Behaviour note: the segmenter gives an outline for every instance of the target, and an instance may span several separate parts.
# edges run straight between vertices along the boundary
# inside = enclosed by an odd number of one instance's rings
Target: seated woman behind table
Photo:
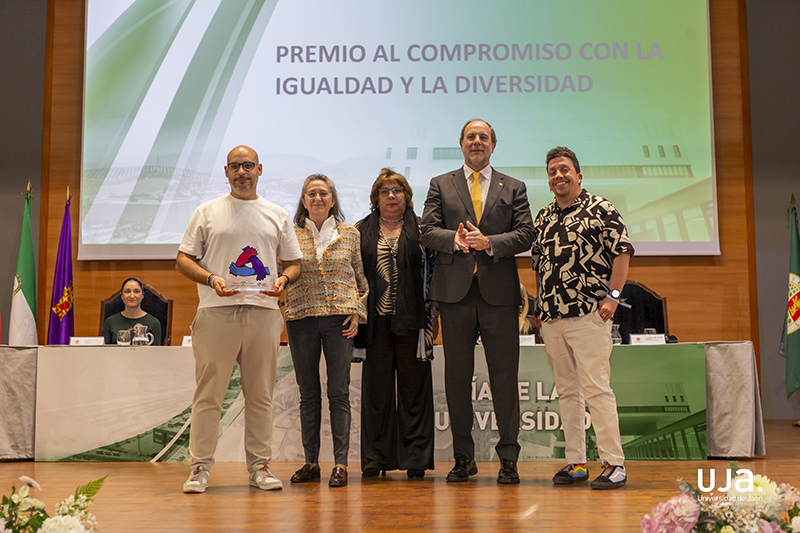
[[[124,310],[107,318],[104,323],[103,331],[105,344],[117,344],[117,338],[119,330],[126,330],[131,332],[131,339],[133,335],[133,327],[140,324],[148,327],[147,331],[153,335],[153,345],[162,345],[161,324],[156,318],[142,310],[141,305],[144,295],[142,282],[134,277],[129,277],[122,284],[120,297],[125,306]]]

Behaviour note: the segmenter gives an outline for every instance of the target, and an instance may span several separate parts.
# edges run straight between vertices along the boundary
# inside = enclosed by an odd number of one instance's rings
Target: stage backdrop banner
[[[259,193],[292,212],[296,209],[302,181],[310,173],[326,173],[337,185],[341,207],[351,222],[368,214],[370,186],[383,167],[389,166],[409,179],[420,210],[432,177],[463,165],[458,135],[466,120],[479,116],[493,125],[498,139],[492,166],[525,182],[534,214],[551,200],[544,163],[547,150],[559,145],[572,147],[580,158],[585,188],[612,201],[623,215],[638,254],[719,254],[707,2],[695,0],[661,2],[572,0],[549,2],[514,0],[468,4],[453,1],[257,0],[246,2],[175,0],[88,0],[79,259],[173,258],[192,212],[200,203],[230,191],[223,169],[229,149],[243,143],[255,148],[264,164]],[[481,20],[480,32],[465,32]]]
[[[188,461],[191,400],[194,387],[194,364],[191,347],[104,347],[39,348],[35,456],[37,461]],[[706,416],[705,362],[703,344],[655,346],[616,346],[612,355],[612,387],[616,393],[623,446],[627,459],[704,459],[706,455]],[[543,346],[521,347],[519,390],[521,414],[520,461],[547,461],[564,459],[564,443],[553,376]],[[303,462],[304,458],[300,432],[299,395],[288,347],[280,348],[274,400],[273,460]],[[493,448],[498,440],[483,350],[480,345],[476,349],[473,397],[476,461],[498,460]],[[243,447],[244,407],[239,370],[235,367],[224,402],[216,461],[246,461]],[[435,461],[451,461],[453,457],[443,377],[444,360],[441,347],[436,347],[433,365],[436,431]],[[361,364],[352,365],[350,393],[352,420],[349,460],[360,462]],[[323,413],[320,461],[333,461],[328,405],[323,382]],[[586,413],[588,460],[598,459],[590,415]]]

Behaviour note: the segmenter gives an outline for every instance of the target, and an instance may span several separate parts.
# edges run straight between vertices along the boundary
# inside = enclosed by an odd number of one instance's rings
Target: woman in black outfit
[[[355,344],[367,348],[362,375],[361,450],[362,478],[375,477],[388,470],[405,469],[409,479],[423,479],[426,469],[434,469],[434,416],[431,365],[433,339],[438,331],[438,307],[425,298],[432,271],[434,255],[420,245],[418,218],[413,211],[412,190],[403,176],[385,167],[372,186],[370,197],[372,213],[355,225],[361,233],[361,255],[370,289],[367,306],[368,319],[366,325],[361,325]]]

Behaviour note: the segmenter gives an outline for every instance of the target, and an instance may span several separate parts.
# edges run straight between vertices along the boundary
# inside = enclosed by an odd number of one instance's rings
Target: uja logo
[[[726,469],[726,486],[716,488],[720,492],[728,492],[733,487],[740,493],[753,492],[754,483],[752,470],[742,468],[736,470],[736,477],[732,479],[732,473],[731,469]],[[703,469],[698,469],[697,486],[701,492],[711,492],[715,487],[715,469],[710,470],[710,477],[708,486],[704,485],[704,474]],[[762,488],[758,486],[757,491],[761,492]]]

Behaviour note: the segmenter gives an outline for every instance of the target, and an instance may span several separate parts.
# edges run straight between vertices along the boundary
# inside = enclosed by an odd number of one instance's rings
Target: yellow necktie
[[[481,174],[478,172],[472,172],[473,180],[470,193],[472,202],[476,216],[477,223],[480,223],[481,217],[481,199],[482,195],[481,193],[480,178]]]

